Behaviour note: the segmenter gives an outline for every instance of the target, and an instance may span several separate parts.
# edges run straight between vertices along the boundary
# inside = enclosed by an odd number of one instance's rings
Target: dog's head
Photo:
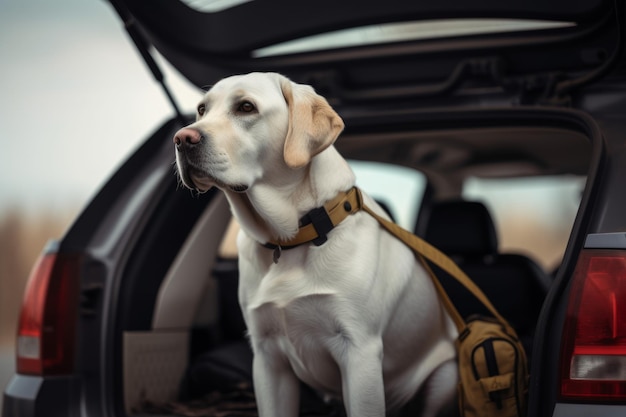
[[[225,190],[244,192],[261,179],[284,174],[286,169],[299,169],[308,165],[313,157],[332,145],[344,127],[342,120],[323,97],[315,93],[310,86],[297,84],[278,74],[272,73],[252,73],[225,78],[214,85],[206,94],[198,106],[196,122],[178,131],[174,137],[178,171],[183,184],[189,188],[205,191],[214,185]]]

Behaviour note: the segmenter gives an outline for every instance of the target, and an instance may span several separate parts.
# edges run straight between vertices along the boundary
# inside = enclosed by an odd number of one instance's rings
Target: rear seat
[[[450,256],[483,291],[502,315],[508,320],[518,333],[529,355],[531,351],[535,327],[541,308],[552,280],[531,258],[518,254],[498,254],[498,242],[495,227],[487,208],[481,203],[461,200],[453,200],[436,203],[431,207],[423,238]],[[474,314],[489,314],[467,291],[441,270],[437,270],[437,274],[453,302],[464,318]]]

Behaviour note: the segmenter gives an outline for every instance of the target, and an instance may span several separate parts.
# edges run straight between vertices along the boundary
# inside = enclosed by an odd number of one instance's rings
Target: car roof
[[[111,0],[127,25],[136,25],[148,41],[190,81],[201,88],[227,75],[257,71],[278,71],[300,82],[343,85],[348,80],[370,88],[380,85],[433,82],[447,78],[464,60],[497,55],[504,74],[511,76],[549,71],[557,68],[561,71],[576,71],[597,66],[607,57],[615,37],[609,25],[614,3],[610,0],[541,0],[468,2],[464,0],[443,0],[431,2],[386,1],[383,8],[378,1],[333,1],[297,2],[286,0],[243,1],[173,0],[153,2],[134,0]],[[351,28],[363,35],[367,29],[382,33],[386,31],[404,32],[406,36],[345,46],[330,36],[322,48],[267,54],[267,48],[316,35],[334,33]],[[536,25],[509,25],[510,30],[462,31],[469,20],[477,18],[495,20],[514,19]],[[419,22],[452,26],[464,35],[436,35],[432,26],[420,29]],[[344,89],[337,88],[332,93],[345,100],[340,94]],[[423,37],[425,29],[431,35]]]

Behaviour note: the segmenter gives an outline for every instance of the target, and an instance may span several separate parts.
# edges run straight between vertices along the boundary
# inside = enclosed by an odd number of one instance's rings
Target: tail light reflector
[[[18,373],[34,375],[57,375],[71,373],[73,369],[76,320],[79,258],[77,256],[58,254],[46,249],[37,261],[28,280],[19,320],[16,351]]]
[[[561,359],[561,398],[571,400],[595,400],[626,401],[626,250],[582,250],[574,274],[564,329]]]

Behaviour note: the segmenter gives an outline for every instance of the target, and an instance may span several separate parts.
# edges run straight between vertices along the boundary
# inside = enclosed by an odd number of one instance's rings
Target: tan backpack
[[[459,382],[459,405],[461,417],[526,417],[528,382],[529,378],[527,360],[524,349],[515,331],[499,313],[479,288],[450,258],[428,243],[397,225],[379,216],[364,204],[359,192],[361,208],[375,218],[384,228],[411,248],[429,273],[445,307],[458,328],[459,336],[456,342],[458,356]],[[450,274],[480,301],[491,313],[493,317],[477,316],[464,320],[454,306],[437,278],[430,268],[428,260]]]

